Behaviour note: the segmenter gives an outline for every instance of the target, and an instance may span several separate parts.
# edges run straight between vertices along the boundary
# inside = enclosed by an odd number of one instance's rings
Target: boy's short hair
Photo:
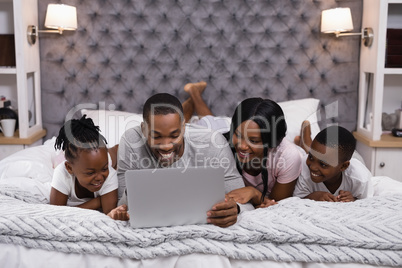
[[[339,156],[339,160],[343,162],[350,160],[353,154],[356,147],[356,140],[350,131],[342,127],[335,125],[328,127],[323,130],[317,134],[314,140],[325,146],[332,148],[338,148],[340,153]]]
[[[152,113],[152,115],[165,115],[175,113],[179,114],[182,120],[184,120],[183,113],[183,109],[182,105],[178,99],[172,95],[165,93],[159,93],[150,97],[145,103],[143,109],[143,120],[148,122],[149,117]]]

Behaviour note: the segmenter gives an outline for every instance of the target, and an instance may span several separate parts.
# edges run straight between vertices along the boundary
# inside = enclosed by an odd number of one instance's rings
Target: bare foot
[[[199,93],[197,94],[201,95],[205,89],[207,85],[207,83],[203,81],[199,81],[201,82],[193,83],[189,83],[184,86],[184,91],[185,91],[190,94],[190,96],[194,94],[195,93]]]
[[[183,106],[184,109],[186,105],[190,109],[186,109],[185,114],[185,118],[189,118],[188,117],[189,114],[191,119],[192,111],[195,111],[197,115],[201,118],[208,115],[213,115],[211,111],[205,102],[202,96],[202,94],[205,89],[207,85],[207,83],[203,81],[199,81],[201,82],[193,83],[189,83],[184,86],[184,91],[186,91],[190,96],[190,98],[184,102],[185,106]]]
[[[304,120],[301,126],[301,129],[300,136],[296,136],[294,139],[294,143],[299,146],[307,152],[305,153],[309,153],[312,141],[311,134],[311,128],[310,123],[308,120]]]

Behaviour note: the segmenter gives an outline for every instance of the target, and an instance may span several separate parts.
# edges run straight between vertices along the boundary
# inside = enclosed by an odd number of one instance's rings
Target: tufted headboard
[[[188,97],[182,88],[186,83],[203,80],[209,84],[203,96],[215,114],[231,116],[237,103],[245,98],[258,96],[279,101],[316,97],[321,100],[321,115],[320,126],[325,127],[327,123],[337,122],[352,131],[356,126],[360,41],[358,37],[337,38],[320,33],[321,10],[340,6],[351,7],[356,32],[361,25],[362,0],[153,0],[64,0],[55,2],[77,6],[78,26],[77,32],[65,31],[63,35],[40,35],[41,74],[43,123],[48,132],[47,137],[56,136],[68,112],[77,106],[86,107],[88,103],[110,109],[141,112],[143,103],[151,95],[160,92],[170,92],[183,101]],[[47,5],[55,0],[39,0],[39,24],[42,29]]]

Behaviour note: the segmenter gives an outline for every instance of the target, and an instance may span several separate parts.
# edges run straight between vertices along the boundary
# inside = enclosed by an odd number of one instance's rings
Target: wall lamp
[[[44,27],[54,29],[56,30],[41,30],[37,29],[37,26],[33,25],[29,25],[27,29],[27,37],[29,44],[34,45],[38,36],[38,33],[57,33],[62,34],[64,30],[77,30],[77,18],[76,7],[62,4],[48,4],[46,15]]]
[[[361,35],[365,46],[370,47],[372,44],[374,35],[372,28],[364,28],[361,33],[342,33],[354,30],[353,29],[353,25],[351,13],[350,8],[333,8],[335,9],[330,9],[322,11],[321,24],[321,32],[326,33],[335,33],[336,37],[345,36],[352,36]]]

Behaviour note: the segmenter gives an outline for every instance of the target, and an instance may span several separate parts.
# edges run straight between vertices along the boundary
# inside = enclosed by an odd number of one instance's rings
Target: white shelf
[[[0,74],[16,74],[16,67],[0,67]]]
[[[385,68],[384,70],[384,74],[402,74],[402,68]]]
[[[34,134],[43,132],[42,125],[41,106],[40,75],[39,44],[31,45],[27,42],[26,31],[28,25],[38,25],[38,14],[37,10],[38,4],[38,0],[0,0],[0,34],[10,34],[14,35],[14,44],[15,66],[9,66],[13,64],[7,62],[8,66],[0,66],[0,95],[4,95],[8,99],[12,100],[12,105],[18,108],[18,133],[16,138],[17,142],[22,142]],[[0,53],[12,53],[10,52],[0,51]],[[0,143],[3,144],[3,138]]]
[[[398,138],[394,137],[389,134],[383,134],[382,123],[383,113],[392,114],[401,107],[402,95],[402,68],[393,68],[385,67],[385,62],[387,59],[386,49],[388,29],[402,29],[402,0],[363,0],[363,13],[362,24],[372,26],[376,34],[372,48],[361,47],[360,62],[361,73],[359,87],[359,110],[357,132],[354,133],[357,143],[356,149],[361,155],[374,176],[387,176],[402,181],[402,174],[398,169],[399,162],[402,157],[402,138]]]

